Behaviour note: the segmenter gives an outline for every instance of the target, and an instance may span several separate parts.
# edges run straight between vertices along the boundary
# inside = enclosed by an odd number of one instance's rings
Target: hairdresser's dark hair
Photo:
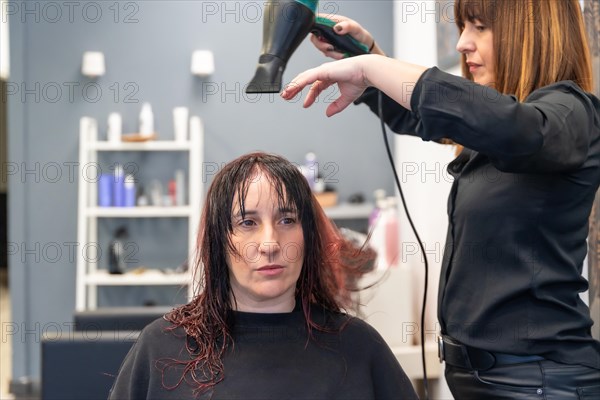
[[[461,33],[466,22],[478,20],[491,29],[494,35],[495,65],[496,77],[495,88],[502,93],[515,95],[522,102],[532,91],[556,82],[566,80],[572,80],[585,91],[591,91],[593,87],[591,59],[581,8],[578,0],[455,0],[455,21]],[[463,54],[461,63],[464,76],[473,80]]]
[[[348,300],[347,282],[352,281],[352,275],[360,276],[362,266],[371,255],[358,250],[346,241],[327,217],[312,193],[307,181],[296,166],[280,156],[257,151],[240,157],[225,165],[215,177],[208,191],[200,223],[197,245],[197,258],[194,266],[199,276],[199,292],[191,302],[168,313],[164,318],[173,324],[172,330],[181,326],[188,337],[188,351],[191,356],[184,360],[162,360],[163,379],[168,368],[180,368],[183,372],[181,379],[169,388],[176,387],[184,380],[203,392],[225,379],[222,359],[228,347],[233,344],[230,318],[235,306],[232,302],[231,289],[227,258],[228,251],[235,251],[231,238],[232,230],[232,209],[236,200],[243,216],[245,212],[244,203],[249,185],[259,172],[270,181],[278,197],[279,207],[296,210],[301,223],[304,241],[304,261],[296,289],[296,299],[300,302],[306,320],[309,337],[313,329],[327,330],[311,319],[310,308],[312,303],[335,312],[343,310]]]

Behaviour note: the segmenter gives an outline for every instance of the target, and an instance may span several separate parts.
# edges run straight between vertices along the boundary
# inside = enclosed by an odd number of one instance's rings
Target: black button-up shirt
[[[589,287],[581,273],[587,250],[588,220],[596,191],[600,183],[600,101],[568,80],[536,90],[523,102],[489,88],[432,68],[425,72],[415,86],[411,99],[412,113],[383,94],[383,119],[393,131],[418,136],[425,140],[449,138],[466,148],[447,168],[454,179],[448,201],[449,226],[441,273],[438,297],[438,315],[442,332],[470,346],[503,353],[540,355],[557,362],[586,365],[600,369],[600,343],[592,338],[589,310],[578,295]],[[378,112],[377,91],[370,87],[356,103],[365,102],[374,112]]]

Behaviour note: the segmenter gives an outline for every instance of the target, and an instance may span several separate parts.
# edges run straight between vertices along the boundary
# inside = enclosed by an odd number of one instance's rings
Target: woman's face
[[[229,252],[227,256],[231,288],[236,299],[238,311],[275,313],[276,312],[289,312],[294,308],[296,283],[299,278],[304,258],[304,248],[303,231],[296,210],[280,209],[278,205],[278,197],[270,182],[262,172],[258,171],[249,185],[245,201],[245,215],[243,219],[237,197],[233,200],[232,219],[233,231],[230,237],[236,252]]]
[[[474,22],[466,21],[458,42],[456,47],[458,51],[466,56],[466,62],[473,77],[475,82],[482,85],[494,86],[496,75],[494,59],[493,35],[490,28],[484,25],[478,20],[474,20]]]

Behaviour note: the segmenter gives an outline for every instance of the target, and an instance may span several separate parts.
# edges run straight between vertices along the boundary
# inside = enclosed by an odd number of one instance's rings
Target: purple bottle
[[[107,174],[101,174],[99,179],[98,186],[98,206],[103,207],[109,207],[112,205],[112,201],[113,175]]]
[[[125,176],[123,167],[120,165],[116,165],[114,170],[113,193],[113,206],[118,207],[123,207],[125,204],[125,195],[124,193],[125,189],[124,185],[125,181]]]

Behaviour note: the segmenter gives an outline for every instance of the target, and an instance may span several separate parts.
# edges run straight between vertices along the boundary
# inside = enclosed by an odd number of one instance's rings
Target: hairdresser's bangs
[[[464,27],[466,21],[473,22],[477,20],[486,25],[491,26],[494,19],[492,16],[495,8],[495,0],[456,0],[454,8],[455,18],[457,26],[462,30]]]

